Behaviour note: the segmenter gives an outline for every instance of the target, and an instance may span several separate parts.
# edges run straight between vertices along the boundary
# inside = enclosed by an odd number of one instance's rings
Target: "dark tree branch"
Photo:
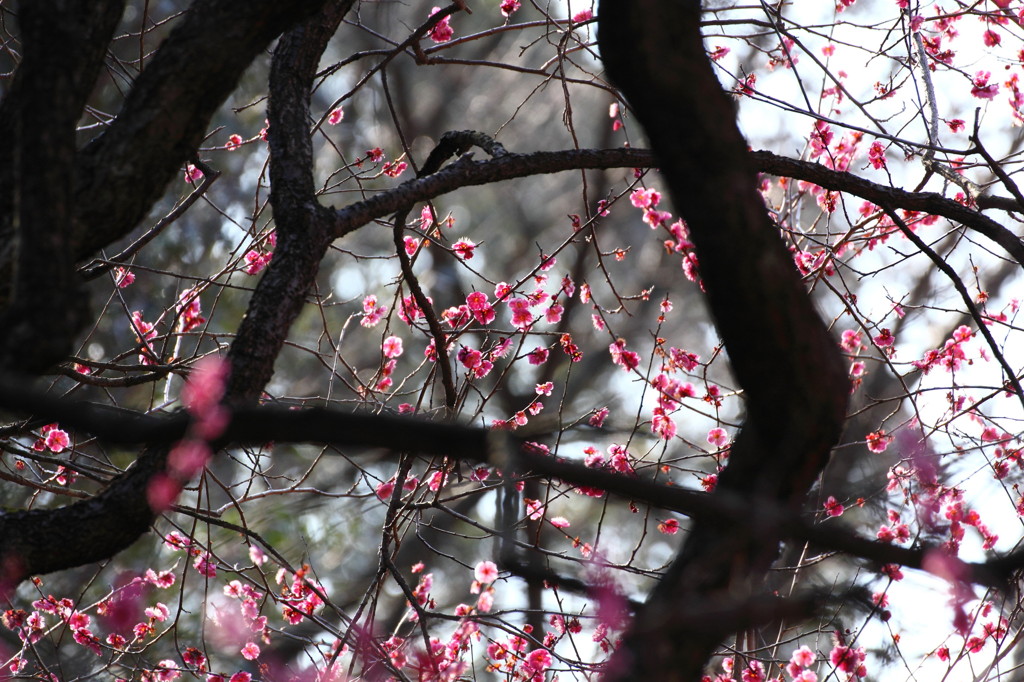
[[[453,414],[457,404],[458,396],[449,356],[447,338],[430,300],[424,292],[413,269],[411,259],[405,250],[404,240],[405,218],[409,212],[407,208],[395,216],[392,233],[396,256],[399,261],[404,283],[409,289],[414,300],[426,319],[431,336],[434,342],[434,352],[436,356],[435,368],[439,371],[444,395],[444,405]]]
[[[0,593],[32,575],[42,574],[108,559],[137,541],[140,536],[148,531],[154,517],[146,493],[150,481],[165,468],[168,448],[164,443],[146,450],[129,470],[94,497],[61,508],[27,510],[0,514]]]
[[[101,135],[76,153],[75,128],[100,69],[113,32],[123,12],[124,0],[83,3],[55,1],[25,3],[19,10],[26,55],[0,108],[0,129],[16,143],[0,148],[0,237],[7,248],[0,255],[0,310],[6,309],[0,323],[6,332],[0,346],[0,363],[12,366],[8,356],[16,355],[20,371],[39,371],[65,357],[86,313],[71,265],[134,229],[205,135],[210,120],[251,62],[281,30],[322,4],[323,0],[300,0],[288,3],[259,0],[240,6],[229,0],[197,0],[135,82],[119,115]]]
[[[621,497],[685,514],[724,532],[789,538],[809,542],[819,549],[843,552],[878,566],[891,563],[921,570],[928,553],[943,550],[929,546],[906,548],[865,538],[835,521],[819,523],[772,500],[728,492],[712,494],[669,486],[540,454],[522,447],[523,443],[507,432],[401,416],[354,414],[326,408],[295,410],[273,407],[244,407],[233,409],[230,423],[218,446],[223,447],[278,442],[330,444],[343,447],[382,448],[397,452],[410,452],[496,466],[510,474],[558,479],[571,484],[599,488]],[[0,380],[0,406],[56,422],[119,446],[147,444],[153,454],[184,437],[190,420],[183,412],[168,416],[145,415],[98,405],[54,398],[14,380]],[[1014,572],[1024,568],[1024,549],[980,563],[964,563],[964,574],[972,583],[1004,589]],[[130,471],[124,482],[115,482],[120,510],[131,508],[130,499],[145,482],[145,478]],[[106,494],[70,507],[88,511],[94,520],[99,509],[115,501]],[[21,538],[13,526],[0,524],[0,547],[6,547],[9,538]],[[9,522],[21,512],[0,516]],[[160,460],[160,455],[150,455],[142,460]],[[44,516],[25,517],[39,522]],[[147,464],[149,474],[157,471]],[[23,546],[19,540],[9,546]]]
[[[756,187],[756,170],[736,124],[736,107],[717,80],[702,44],[699,0],[601,0],[597,39],[609,77],[620,87],[648,135],[677,211],[686,221],[695,247],[710,309],[746,399],[746,417],[718,483],[718,494],[770,501],[777,506],[796,508],[826,463],[844,423],[850,386],[838,347],[817,315],[781,237],[769,220]],[[612,661],[611,680],[698,680],[711,654],[736,623],[721,623],[695,632],[681,608],[697,598],[726,602],[748,592],[778,553],[779,532],[728,532],[702,522],[696,524],[681,552],[640,613]]]
[[[1012,195],[1017,204],[1016,208],[1011,210],[1024,210],[1024,196],[1017,185],[1003,167],[1003,164],[998,162],[991,155],[980,139],[980,132],[979,119],[980,109],[975,109],[975,120],[971,137],[971,141],[975,144],[976,149],[986,162],[993,173],[999,178],[1003,185]]]
[[[466,187],[483,185],[512,179],[571,170],[650,167],[655,159],[649,151],[622,148],[605,150],[588,149],[541,152],[522,154],[507,153],[485,161],[474,161],[467,156],[433,174],[406,182],[392,189],[346,207],[335,211],[333,231],[335,237],[341,237],[377,219],[385,217],[416,203],[427,201],[447,193]]]
[[[484,161],[462,160],[430,175],[412,180],[336,211],[334,231],[336,237],[344,236],[376,219],[384,218],[408,205],[429,200],[458,189],[535,175],[583,169],[604,169],[630,167],[649,168],[659,165],[653,153],[645,149],[622,148],[571,150],[522,154],[509,153]],[[972,208],[933,192],[913,192],[872,182],[848,172],[836,171],[817,163],[788,158],[765,151],[749,152],[750,161],[757,172],[808,181],[827,189],[851,194],[880,205],[938,215],[976,231],[1002,247],[1013,258],[1024,266],[1024,241],[994,220]],[[1014,198],[982,196],[977,199],[978,207],[1020,211]]]
[[[963,282],[952,267],[938,254],[927,245],[891,208],[883,207],[888,216],[910,242],[933,263],[935,267],[945,275],[960,296],[971,318],[978,327],[979,334],[984,338],[1006,377],[1006,384],[1012,388],[1018,399],[1024,405],[1024,391],[1016,374],[1003,354],[989,329],[985,319]]]
[[[331,0],[321,11],[284,35],[275,50],[271,65],[268,106],[271,192],[270,201],[273,209],[278,242],[272,261],[257,286],[230,350],[231,373],[227,393],[228,401],[238,403],[255,403],[272,375],[274,363],[316,277],[320,263],[333,239],[331,232],[331,212],[321,206],[316,199],[313,176],[313,156],[310,129],[310,98],[317,65],[328,41],[355,0]]]
[[[971,208],[933,192],[912,192],[875,183],[847,172],[835,171],[817,163],[781,157],[766,151],[750,152],[754,163],[760,172],[811,182],[829,190],[845,192],[866,199],[879,206],[904,209],[941,216],[970,228],[1001,246],[1014,259],[1024,267],[1024,241],[1009,230],[987,216]],[[983,196],[976,198],[979,208],[996,208],[1013,211],[1022,211],[1015,199]]]

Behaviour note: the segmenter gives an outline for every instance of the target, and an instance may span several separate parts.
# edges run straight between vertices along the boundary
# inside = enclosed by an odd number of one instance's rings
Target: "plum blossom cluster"
[[[865,663],[866,653],[863,647],[855,647],[844,645],[842,636],[837,632],[835,638],[836,642],[829,655],[829,660],[837,672],[845,673],[845,678],[849,680],[867,677],[867,668]]]
[[[585,466],[593,468],[603,468],[620,473],[632,475],[636,473],[634,463],[636,459],[623,444],[613,443],[607,447],[607,457],[592,446],[587,446],[583,451],[585,456],[584,461]]]
[[[115,284],[118,288],[126,288],[135,282],[135,274],[126,268],[118,267],[113,271]]]
[[[62,429],[58,428],[58,424],[54,423],[43,426],[40,430],[40,437],[35,442],[31,448],[39,453],[46,450],[58,455],[70,446],[70,439],[68,433]]]
[[[179,333],[186,333],[195,329],[205,323],[206,319],[201,314],[201,303],[199,297],[200,292],[196,289],[187,289],[180,294],[175,307],[178,317],[177,326]]]
[[[390,501],[395,489],[397,478],[394,477],[386,481],[380,483],[375,487],[375,492],[379,499],[385,502]],[[407,475],[403,482],[403,490],[407,492],[412,492],[416,490],[419,485],[419,479],[415,476]],[[439,488],[439,485],[435,485],[435,490]]]
[[[725,657],[720,664],[722,672],[714,677],[707,675],[703,677],[703,682],[768,682],[768,680],[777,680],[781,682],[786,679],[796,682],[818,682],[820,678],[816,670],[824,661],[824,657],[804,645],[794,650],[784,668],[785,676],[770,678],[764,664],[756,659],[749,660],[741,670],[737,670],[736,660],[732,657]],[[865,663],[866,653],[863,647],[856,648],[843,644],[843,638],[837,631],[833,636],[834,644],[826,658],[833,668],[832,674],[837,675],[838,679],[850,681],[866,677],[868,673]]]
[[[610,344],[609,349],[613,364],[618,365],[628,372],[635,370],[640,366],[640,357],[638,353],[626,349],[626,341],[621,338]]]
[[[432,40],[437,43],[444,43],[450,41],[454,34],[454,30],[450,24],[451,16],[447,15],[435,24],[429,33]],[[432,17],[441,11],[442,8],[434,6],[428,15]]]
[[[427,649],[419,640],[393,635],[380,643],[394,667],[417,679],[453,682],[467,674],[472,664],[471,659],[485,642],[482,653],[488,670],[506,672],[511,680],[542,682],[554,661],[550,649],[567,629],[562,616],[551,616],[553,630],[543,636],[543,646],[538,647],[526,638],[533,630],[528,624],[520,635],[504,633],[497,638],[487,637],[477,617],[492,611],[499,572],[494,562],[485,559],[475,565],[469,592],[477,597],[470,603],[460,603],[452,610],[458,621],[446,636],[430,636]],[[435,583],[432,575],[421,562],[412,567],[413,574],[421,574],[413,593],[416,605],[410,604],[409,618],[414,622],[437,605],[431,594]],[[577,633],[581,630],[578,620],[567,626]]]
[[[831,125],[823,120],[819,120],[814,123],[809,135],[810,157],[829,168],[839,171],[848,171],[860,153],[860,146],[863,139],[863,133],[859,131],[849,131],[833,143],[835,135]],[[832,213],[836,211],[840,197],[837,192],[823,188],[810,182],[798,181],[797,186],[799,191],[814,197],[823,212]],[[868,160],[874,168],[885,168],[884,148],[876,141],[869,149]]]
[[[1003,644],[1009,629],[1009,622],[1007,618],[998,614],[991,601],[983,601],[970,613],[963,612],[963,627],[960,632],[963,639],[963,643],[959,654],[952,652],[947,644],[936,648],[935,655],[942,661],[953,662],[954,658],[964,657],[981,652],[988,642],[994,642],[997,647]]]
[[[889,445],[894,440],[892,436],[885,433],[882,429],[869,433],[866,437],[866,443],[869,450],[875,453],[881,453],[885,452]]]
[[[508,18],[522,6],[519,0],[502,0],[502,1],[499,7],[501,13],[503,17]]]
[[[23,644],[21,651],[4,661],[4,667],[13,674],[27,674],[36,657],[29,650],[46,636],[56,642],[69,641],[97,656],[135,656],[151,650],[176,623],[175,608],[168,606],[161,594],[178,584],[176,574],[170,570],[159,571],[149,568],[141,574],[123,580],[100,599],[86,606],[71,599],[42,595],[31,604],[32,611],[12,608],[3,612],[0,623],[15,634]],[[220,606],[208,609],[207,632],[217,644],[216,650],[230,661],[261,659],[261,644],[269,643],[271,634],[265,609],[268,597],[247,581],[232,579],[225,582],[221,591],[225,598],[239,602],[237,616]],[[152,662],[152,669],[140,669],[141,680],[175,680],[185,676],[210,682],[251,682],[252,674],[241,670],[234,673],[216,672],[208,655],[209,645],[195,646],[174,639],[175,656]],[[283,617],[293,625],[303,617],[289,617],[289,609],[299,614],[311,614],[323,603],[314,595],[322,587],[305,577],[305,567],[289,581],[284,570],[278,571],[276,581],[282,592],[276,599],[284,605]],[[208,578],[215,578],[217,573],[204,567],[210,554],[191,539],[175,531],[165,537],[165,546],[196,557],[195,567]],[[254,545],[248,553],[254,567],[262,566],[268,558]]]
[[[87,608],[82,607],[69,598],[58,598],[51,595],[42,596],[31,604],[33,610],[9,609],[3,613],[2,624],[14,632],[27,648],[45,637],[59,636],[68,631],[73,642],[100,657],[107,650],[124,652],[141,650],[155,633],[157,625],[168,620],[170,611],[164,603],[156,601],[149,606],[143,606],[143,598],[152,588],[166,589],[175,584],[174,574],[167,571],[158,573],[149,568],[143,576],[135,577],[108,593],[103,599]],[[5,663],[12,674],[24,671],[28,663],[25,648]],[[57,622],[52,625],[47,621],[53,617]],[[103,631],[108,633],[104,638]]]
[[[656,352],[660,352],[662,359],[661,372],[650,381],[650,386],[656,391],[657,403],[652,412],[651,430],[664,440],[670,440],[676,435],[676,425],[671,416],[674,411],[678,410],[684,399],[697,397],[697,390],[692,383],[674,375],[678,372],[690,373],[699,366],[699,356],[691,352],[671,346],[666,353],[660,345]]]
[[[464,371],[465,380],[470,382],[486,378],[501,359],[515,360],[509,354],[514,349],[514,336],[534,333],[561,323],[566,307],[563,303],[576,292],[576,286],[568,276],[564,277],[553,290],[548,285],[556,283],[544,272],[556,266],[557,258],[541,254],[540,263],[524,281],[534,285],[532,290],[521,290],[505,282],[499,282],[494,286],[493,297],[485,291],[472,291],[466,295],[465,302],[437,312],[432,308],[433,298],[425,296],[431,310],[424,311],[416,297],[411,295],[401,297],[395,310],[396,317],[414,330],[425,331],[427,315],[436,315],[445,332],[446,342],[445,355]],[[385,360],[379,371],[374,389],[387,392],[394,384],[392,376],[405,349],[402,337],[393,334],[385,343],[383,353]],[[375,327],[388,313],[387,306],[378,305],[378,296],[368,295],[363,300],[362,326]],[[541,400],[535,400],[510,418],[494,422],[513,428],[520,426],[544,408]],[[487,344],[479,345],[453,340],[471,331],[496,327],[500,335]],[[582,359],[582,352],[569,333],[559,335],[559,346],[573,363]],[[465,237],[454,244],[453,252],[461,261],[472,258],[478,246]],[[438,362],[437,337],[429,332],[423,354],[429,362]],[[550,349],[540,346],[527,355],[529,364],[541,365],[547,362]],[[434,212],[426,207],[421,217],[422,224],[433,224]],[[407,236],[405,248],[413,253],[425,243],[418,240],[412,247]],[[551,395],[552,386],[538,391],[538,397]],[[580,296],[589,298],[589,288],[583,287]],[[501,314],[502,306],[508,311],[509,318]],[[506,319],[511,328],[501,326]]]
[[[661,229],[666,231],[671,238],[665,240],[663,244],[667,253],[673,253],[681,255],[681,266],[685,275],[690,281],[700,284],[698,262],[693,243],[689,239],[689,234],[685,224],[681,219],[672,222],[672,213],[656,210],[661,200],[661,193],[654,189],[636,189],[630,195],[630,201],[634,207],[641,209],[643,213],[643,221],[653,230]]]
[[[199,288],[189,288],[181,292],[175,304],[175,328],[178,333],[183,334],[195,330],[207,321],[202,315],[200,292]],[[142,311],[134,311],[131,315],[129,326],[140,347],[138,358],[141,365],[160,365],[160,355],[152,342],[158,335],[155,324],[144,321]]]
[[[517,635],[513,635],[505,640],[491,643],[487,648],[487,654],[490,664],[487,670],[506,674],[510,679],[531,682],[542,682],[545,678],[545,673],[552,665],[552,656],[547,649],[541,648],[528,651],[528,640]]]
[[[926,374],[935,367],[939,367],[950,373],[960,369],[965,362],[969,364],[974,361],[968,359],[964,349],[965,344],[973,338],[974,334],[972,330],[965,325],[961,325],[953,333],[950,339],[945,342],[942,348],[927,351],[922,359],[911,363]]]
[[[900,513],[891,509],[887,511],[888,524],[881,524],[876,535],[878,539],[884,542],[888,542],[900,544],[908,542],[911,536],[909,526],[902,522]]]
[[[253,249],[247,252],[244,256],[246,264],[243,269],[246,274],[251,275],[255,275],[262,271],[270,262],[273,254],[270,252],[263,252]]]
[[[360,320],[360,324],[365,327],[371,328],[377,325],[383,318],[386,314],[388,310],[387,306],[382,305],[378,305],[377,297],[373,295],[369,295],[364,298],[362,303],[363,309],[363,315]]]
[[[265,242],[266,251],[259,248],[253,248],[246,252],[244,256],[245,266],[242,270],[249,275],[255,275],[262,271],[270,262],[273,256],[272,250],[276,245],[276,241],[277,235],[275,230],[271,230],[267,235]]]
[[[896,465],[889,471],[887,491],[892,492],[902,492],[905,503],[915,508],[918,522],[928,532],[945,538],[942,546],[949,556],[954,557],[958,554],[967,527],[974,528],[981,540],[984,549],[992,549],[999,538],[983,521],[981,514],[965,502],[963,488],[941,485],[938,479],[938,471],[933,456],[924,447],[915,448],[904,443],[904,449],[909,451],[905,464]],[[879,528],[879,538],[888,541],[899,540],[905,532],[898,523],[899,516],[889,512],[890,527]]]
[[[138,357],[140,364],[145,365],[154,365],[159,364],[158,354],[150,342],[157,337],[157,332],[154,325],[143,320],[141,311],[134,311],[131,316],[131,320],[130,325],[137,341],[141,347]]]
[[[280,586],[281,591],[278,598],[282,605],[282,614],[286,622],[295,625],[302,622],[305,618],[312,615],[324,606],[324,602],[321,596],[324,592],[323,586],[312,577],[308,566],[304,566],[295,572],[290,582],[287,578],[287,571],[281,569],[277,572],[276,581]]]

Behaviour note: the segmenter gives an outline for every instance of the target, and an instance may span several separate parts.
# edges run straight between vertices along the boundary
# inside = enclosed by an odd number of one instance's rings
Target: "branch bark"
[[[850,173],[833,170],[817,163],[787,158],[764,151],[755,151],[750,153],[754,164],[760,172],[812,182],[829,190],[845,192],[863,198],[883,208],[908,210],[941,216],[970,228],[1001,246],[1016,261],[1024,267],[1024,240],[994,220],[970,207],[933,192],[914,192],[875,183]],[[980,196],[977,200],[979,208],[996,208],[1020,211],[1021,207],[1012,199],[1004,197]]]
[[[83,3],[53,0],[21,4],[19,18],[26,54],[0,107],[0,126],[15,143],[0,150],[0,239],[6,246],[0,257],[0,326],[6,331],[0,345],[0,365],[30,372],[39,372],[67,356],[74,335],[87,320],[73,264],[135,228],[203,139],[211,118],[253,60],[282,30],[320,6],[324,0],[298,0],[289,3],[255,0],[242,7],[230,0],[197,0],[133,85],[119,115],[102,134],[79,151],[75,146],[75,127],[94,86],[114,30],[124,10],[124,0]]]
[[[378,448],[450,458],[498,467],[509,475],[537,476],[604,490],[610,494],[685,514],[722,532],[772,535],[809,542],[819,549],[844,552],[878,566],[891,563],[921,570],[929,552],[939,549],[924,545],[907,548],[864,537],[837,521],[821,525],[776,502],[764,501],[752,522],[748,496],[723,490],[712,494],[662,484],[537,453],[509,433],[465,425],[428,421],[414,417],[349,413],[327,408],[296,410],[272,407],[235,407],[219,445],[223,447],[271,442],[329,444],[347,448]],[[109,444],[129,445],[148,444],[154,453],[184,437],[189,426],[188,415],[152,416],[48,396],[17,381],[0,379],[0,407],[33,415],[94,436]],[[53,561],[55,542],[64,542],[98,560],[107,557],[82,548],[98,541],[94,535],[87,535],[80,544],[67,539],[78,515],[85,514],[92,521],[102,518],[96,511],[111,503],[123,512],[141,513],[132,501],[145,483],[144,476],[131,472],[99,497],[73,505],[50,518],[36,511],[24,517],[38,523],[39,533],[27,541],[4,524],[21,513],[0,516],[0,547],[25,547],[31,540]],[[989,587],[1005,588],[1014,572],[1024,568],[1024,549],[983,562],[962,564],[964,580]],[[163,461],[153,453],[143,458],[152,467]],[[116,529],[145,532],[147,524]],[[102,525],[95,532],[106,532]]]
[[[234,403],[255,403],[272,376],[274,363],[315,279],[319,266],[332,240],[332,212],[318,203],[313,178],[313,156],[310,129],[310,97],[317,66],[326,44],[355,0],[332,0],[324,9],[284,35],[275,50],[271,66],[268,106],[271,192],[270,197],[278,238],[274,257],[257,286],[229,353],[231,370],[226,399]]]
[[[648,135],[677,212],[686,220],[695,247],[710,309],[746,399],[746,417],[718,483],[717,494],[742,496],[755,508],[761,500],[796,509],[827,460],[844,424],[849,387],[839,350],[816,312],[776,228],[771,224],[756,188],[756,170],[737,126],[735,106],[717,80],[705,52],[700,31],[701,10],[699,0],[601,0],[597,38],[608,75],[620,87]],[[722,622],[703,628],[695,627],[692,610],[745,599],[778,553],[779,530],[761,527],[762,533],[723,533],[719,528],[697,522],[681,552],[640,613],[610,665],[609,680],[696,680],[723,637],[738,625]]]
[[[337,210],[333,229],[335,237],[341,237],[377,219],[388,216],[408,204],[427,201],[457,189],[541,174],[583,169],[648,168],[660,165],[653,152],[645,149],[621,148],[617,149],[582,149],[520,154],[512,153],[484,161],[463,160],[425,177],[410,180],[396,187]],[[768,151],[749,151],[750,164],[758,172],[812,182],[826,189],[846,193],[865,199],[882,207],[915,211],[941,216],[975,231],[1002,247],[1009,256],[1024,266],[1024,241],[998,222],[978,211],[934,192],[915,192],[876,183],[848,172],[832,170],[818,163],[780,156]],[[977,201],[980,209],[1016,210],[1015,200],[1006,197],[982,196]]]

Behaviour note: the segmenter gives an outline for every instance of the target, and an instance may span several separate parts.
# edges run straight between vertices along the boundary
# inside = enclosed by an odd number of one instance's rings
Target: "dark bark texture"
[[[124,1],[82,2],[22,2],[18,9],[25,51],[11,88],[0,105],[0,127],[14,143],[0,148],[0,236],[7,247],[0,255],[0,302],[5,336],[0,342],[0,367],[37,373],[68,356],[75,333],[86,323],[86,310],[72,265],[135,229],[200,143],[216,110],[221,106],[253,59],[283,30],[321,5],[324,0],[301,0],[285,3],[261,0],[240,5],[229,0],[197,0],[136,79],[117,118],[83,149],[75,149],[75,127],[95,84],[113,32],[124,9]]]
[[[165,468],[169,444],[161,443],[145,451],[126,474],[118,478],[98,495],[67,506],[54,509],[26,510],[0,514],[0,593],[31,576],[107,560],[135,542],[148,530],[154,518],[146,493],[150,481]]]
[[[735,104],[716,79],[699,33],[701,12],[698,0],[601,0],[597,38],[608,75],[619,88],[648,135],[677,212],[686,220],[696,251],[710,309],[745,397],[746,418],[719,479],[718,495],[739,495],[750,501],[750,523],[727,533],[700,521],[695,524],[682,551],[637,617],[609,672],[611,680],[695,680],[724,636],[753,624],[749,620],[698,617],[701,612],[743,613],[743,605],[778,552],[779,529],[757,523],[755,510],[762,501],[797,508],[825,464],[842,430],[850,388],[839,349],[817,314],[776,227],[769,218],[756,187],[756,172],[736,123]]]
[[[257,287],[230,351],[231,372],[227,394],[228,401],[238,403],[255,403],[272,375],[274,363],[316,277],[319,264],[332,240],[333,212],[318,203],[313,178],[313,156],[310,132],[310,97],[317,66],[324,49],[354,0],[327,2],[322,10],[284,35],[275,49],[270,72],[270,99],[268,108],[271,188],[270,201],[274,211],[278,242],[274,258]]]
[[[97,249],[120,238],[136,227],[197,148],[207,131],[212,116],[236,87],[244,71],[282,32],[323,5],[325,0],[256,0],[240,4],[231,0],[197,0],[158,50],[135,82],[116,120],[79,153],[76,163],[76,218],[81,227],[74,234],[73,253],[77,260],[93,254]]]

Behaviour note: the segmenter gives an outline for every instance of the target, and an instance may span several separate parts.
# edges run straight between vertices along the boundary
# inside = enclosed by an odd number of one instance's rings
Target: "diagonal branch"
[[[960,296],[971,317],[977,325],[979,332],[984,338],[1006,377],[1006,385],[1012,388],[1019,401],[1024,402],[1024,390],[1015,372],[1008,362],[988,327],[985,319],[954,269],[938,254],[927,245],[893,210],[887,207],[882,208],[907,239],[932,261],[933,265],[947,277],[954,288]]]
[[[970,228],[1001,246],[1014,260],[1024,266],[1024,241],[1002,225],[974,209],[933,192],[914,192],[875,183],[847,172],[836,171],[814,162],[803,161],[775,155],[766,151],[755,151],[750,154],[754,164],[760,172],[802,180],[813,183],[830,190],[849,193],[867,200],[877,205],[916,211],[941,216]],[[1020,211],[1022,207],[1012,198],[982,196],[977,198],[978,207]]]
[[[77,183],[75,187],[77,228],[72,242],[75,259],[85,258],[134,229],[202,141],[214,113],[235,88],[243,72],[280,33],[321,6],[325,0],[252,0],[241,4],[232,0],[196,0],[133,84],[119,115],[102,134],[81,150],[75,165]]]

